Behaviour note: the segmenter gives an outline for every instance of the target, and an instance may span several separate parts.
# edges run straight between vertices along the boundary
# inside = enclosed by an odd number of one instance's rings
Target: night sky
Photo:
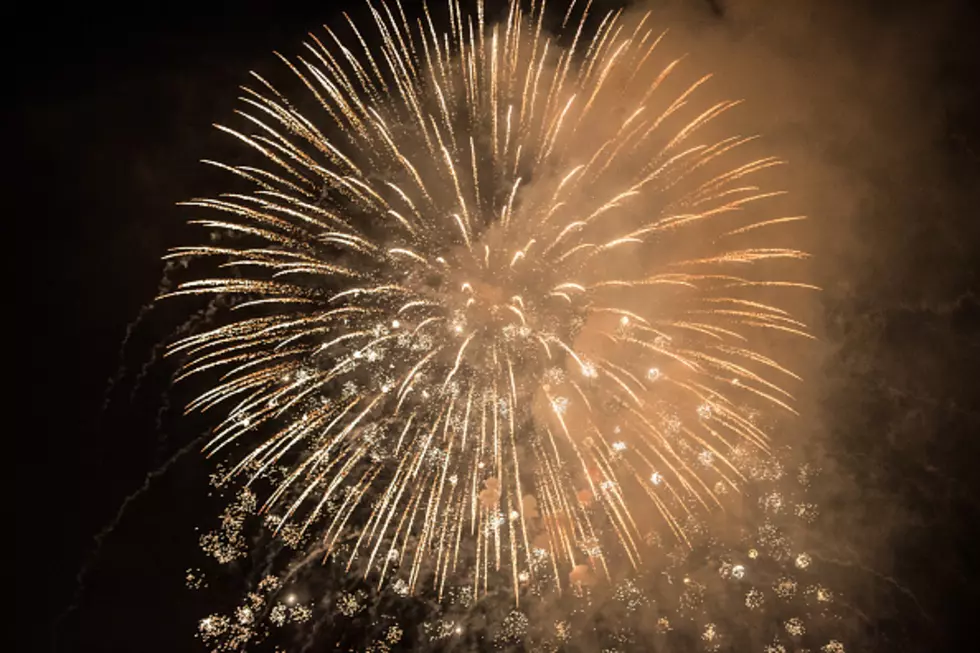
[[[233,156],[236,148],[210,126],[229,118],[248,70],[279,71],[272,50],[295,54],[306,33],[338,18],[335,3],[189,2],[74,5],[63,9],[43,6],[6,23],[19,52],[7,61],[16,93],[5,102],[6,124],[24,150],[7,157],[7,221],[20,235],[8,245],[22,261],[14,271],[27,307],[8,313],[25,333],[9,341],[22,365],[10,382],[30,398],[10,406],[6,438],[16,446],[14,553],[7,559],[16,572],[16,651],[146,651],[205,650],[192,637],[195,619],[182,578],[197,539],[193,527],[214,515],[215,506],[202,497],[210,467],[194,450],[148,484],[97,548],[95,536],[114,519],[126,497],[205,428],[200,418],[174,419],[178,409],[160,413],[171,370],[166,361],[140,369],[182,317],[170,308],[146,313],[121,352],[128,327],[158,291],[165,249],[190,242],[179,201],[219,191],[220,176],[196,162]],[[775,108],[778,143],[816,153],[807,212],[826,225],[817,238],[824,351],[813,400],[824,408],[819,448],[843,489],[823,507],[840,539],[862,548],[861,561],[878,572],[870,590],[855,598],[872,623],[868,649],[971,650],[980,646],[975,624],[980,598],[980,405],[976,371],[980,368],[980,74],[978,8],[970,0],[929,2],[798,2],[770,20],[759,2],[702,2],[670,3],[669,19],[687,21],[681,31],[708,45],[698,60],[710,67],[713,53],[752,48],[761,59],[739,63],[759,70],[744,86],[743,96],[796,74],[796,86],[784,92],[795,114]],[[75,577],[88,564],[81,591]],[[188,398],[178,389],[173,406]]]

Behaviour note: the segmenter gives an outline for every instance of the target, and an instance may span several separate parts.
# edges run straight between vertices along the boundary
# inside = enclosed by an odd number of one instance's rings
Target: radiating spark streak
[[[399,389],[398,396],[399,402],[401,402],[411,385],[411,383],[422,367],[438,354],[441,349],[441,347],[430,352],[411,368],[406,376]]]
[[[522,180],[518,177],[513,184],[509,198],[505,208],[503,212],[504,218],[502,221],[505,226],[509,223],[513,208],[513,203]]]
[[[468,230],[466,226],[463,221],[458,214],[453,214],[452,218],[453,217],[462,235],[468,249],[472,250],[472,244],[470,239]]]
[[[453,367],[447,376],[443,384],[443,389],[446,388],[459,369],[462,361],[462,358],[466,348],[474,338],[476,332],[471,332],[462,343],[457,353],[456,359]]]
[[[400,315],[408,311],[413,308],[422,307],[435,307],[441,305],[436,302],[428,300],[414,300],[406,303],[399,307],[395,314]],[[422,327],[421,323],[418,328]]]
[[[430,267],[428,261],[423,257],[410,250],[405,249],[401,248],[393,248],[388,250],[390,254],[397,254],[407,256],[419,262],[428,267]]]
[[[521,321],[522,325],[527,325],[527,321],[522,311],[518,308],[514,306],[508,305],[506,308],[516,314]]]
[[[793,216],[791,217],[778,218],[759,222],[727,232],[722,236],[725,237],[743,234],[756,229],[778,224],[782,224],[800,221],[807,218],[804,216]]]

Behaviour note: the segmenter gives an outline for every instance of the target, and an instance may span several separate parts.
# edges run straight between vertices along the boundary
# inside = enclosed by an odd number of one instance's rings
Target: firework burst
[[[673,90],[679,62],[657,57],[662,38],[646,16],[628,22],[617,12],[595,20],[572,2],[555,37],[545,32],[545,6],[512,2],[498,23],[485,19],[482,1],[470,16],[453,0],[444,17],[409,20],[398,3],[371,5],[371,35],[351,23],[349,43],[329,29],[294,60],[282,59],[306,89],[308,108],[301,109],[262,77],[244,93],[243,129],[220,128],[260,155],[257,166],[212,163],[244,181],[251,190],[186,203],[207,216],[193,221],[213,233],[211,244],[175,249],[169,257],[220,260],[215,273],[182,284],[168,295],[220,295],[234,302],[222,325],[173,343],[169,353],[184,356],[179,378],[202,375],[213,381],[188,409],[224,411],[206,451],[234,456],[226,477],[269,488],[259,503],[278,529],[316,538],[326,556],[344,539],[349,565],[417,592],[422,580],[442,597],[448,577],[480,594],[505,577],[519,598],[523,586],[582,587],[643,563],[646,543],[660,531],[684,544],[692,514],[725,504],[722,494],[742,491],[751,461],[768,454],[768,437],[757,416],[773,409],[793,412],[787,384],[798,378],[766,352],[770,337],[807,336],[805,326],[777,304],[783,293],[811,287],[786,276],[803,252],[774,244],[799,217],[765,214],[766,201],[780,193],[756,188],[752,180],[779,160],[739,158],[751,136],[703,140],[706,128],[737,102],[699,102],[707,76]]]

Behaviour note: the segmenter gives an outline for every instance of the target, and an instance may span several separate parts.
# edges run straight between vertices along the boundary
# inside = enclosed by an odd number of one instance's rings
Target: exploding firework
[[[343,551],[348,564],[382,585],[395,579],[406,593],[466,586],[478,596],[505,579],[517,600],[525,587],[584,588],[642,564],[660,533],[684,546],[697,516],[745,489],[751,467],[770,452],[762,414],[793,410],[788,384],[799,380],[771,354],[776,337],[807,336],[805,325],[777,305],[806,285],[791,277],[804,253],[781,245],[800,216],[776,216],[764,209],[778,193],[752,184],[779,159],[741,157],[753,137],[704,135],[736,101],[699,102],[708,76],[677,86],[678,63],[657,56],[662,39],[647,15],[631,23],[616,12],[593,20],[572,2],[553,37],[546,30],[544,5],[511,2],[499,21],[486,20],[481,2],[470,16],[453,0],[446,16],[408,20],[400,4],[371,6],[371,36],[349,21],[352,39],[312,36],[305,55],[284,62],[306,88],[306,99],[292,100],[260,76],[244,94],[243,129],[220,128],[260,155],[256,165],[210,163],[234,175],[248,190],[186,203],[207,216],[193,221],[211,232],[210,244],[176,249],[168,256],[221,261],[167,295],[221,295],[232,305],[220,325],[172,344],[170,353],[184,356],[179,378],[201,375],[213,381],[188,409],[224,411],[206,451],[234,459],[222,481],[240,478],[260,492],[259,505],[273,527],[298,542],[313,537],[321,557]]]

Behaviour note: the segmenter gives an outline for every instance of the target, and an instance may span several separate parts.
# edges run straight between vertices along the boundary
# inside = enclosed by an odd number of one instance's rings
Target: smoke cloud
[[[687,55],[693,69],[716,73],[710,84],[727,97],[746,99],[726,123],[763,136],[763,147],[790,163],[780,173],[794,205],[809,216],[806,249],[814,254],[811,277],[824,289],[806,317],[821,340],[805,372],[807,387],[801,395],[803,417],[790,434],[800,459],[812,459],[823,469],[821,518],[808,537],[824,554],[823,567],[832,574],[866,640],[860,645],[916,648],[916,641],[942,642],[960,617],[948,605],[968,587],[967,568],[959,568],[968,540],[957,524],[964,509],[976,515],[968,470],[979,449],[969,436],[980,422],[962,385],[977,357],[970,336],[977,323],[974,265],[980,228],[974,216],[979,171],[975,125],[968,112],[977,102],[974,78],[960,60],[965,40],[958,26],[970,17],[949,3],[741,2],[646,2],[629,10],[652,11],[655,22],[670,28],[667,46]]]

